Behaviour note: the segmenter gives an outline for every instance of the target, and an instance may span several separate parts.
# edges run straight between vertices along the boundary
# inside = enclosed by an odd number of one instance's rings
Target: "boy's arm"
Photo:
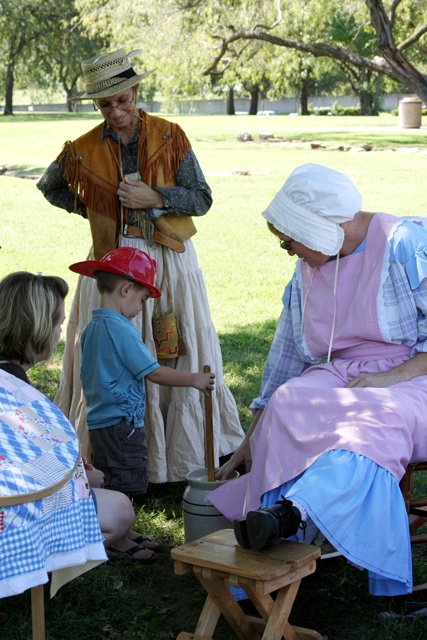
[[[187,387],[193,387],[201,391],[207,396],[213,388],[215,375],[213,372],[205,373],[195,373],[180,371],[178,371],[169,367],[160,366],[146,376],[147,379],[154,383],[166,386]]]

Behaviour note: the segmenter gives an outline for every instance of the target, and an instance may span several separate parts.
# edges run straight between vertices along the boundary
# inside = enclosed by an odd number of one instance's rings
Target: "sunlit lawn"
[[[354,180],[363,195],[365,210],[379,210],[398,215],[427,215],[425,189],[427,166],[427,120],[420,130],[398,130],[396,117],[386,115],[379,118],[291,117],[170,116],[184,126],[213,190],[214,204],[208,215],[196,221],[198,232],[194,240],[206,284],[213,318],[221,340],[226,379],[236,399],[244,427],[250,423],[249,404],[258,391],[262,369],[280,309],[283,289],[292,272],[293,262],[269,233],[261,213],[296,165],[314,161],[342,171]],[[92,572],[81,586],[67,587],[51,602],[46,602],[49,640],[107,637],[102,631],[110,622],[123,640],[173,638],[181,628],[193,631],[203,599],[199,585],[187,577],[172,577],[173,568],[166,552],[158,568],[134,567],[126,569],[108,566]],[[4,175],[0,177],[0,277],[18,269],[57,274],[66,278],[72,289],[67,304],[68,312],[77,277],[68,270],[68,265],[85,257],[91,243],[86,220],[51,207],[37,190],[34,179]],[[366,578],[359,571],[343,563],[326,570],[305,587],[295,609],[300,622],[329,634],[331,640],[345,640],[360,638],[420,640],[427,635],[419,623],[379,622],[373,620],[378,611],[389,608],[389,603],[367,596]],[[78,136],[99,121],[98,116],[37,115],[0,118],[0,164],[20,175],[37,176],[58,153],[64,141]],[[148,504],[138,511],[138,525],[160,537],[170,546],[182,540],[180,501],[182,486],[153,488]],[[31,637],[28,599],[26,594],[7,600],[12,619],[0,632],[3,640],[26,640]],[[59,355],[51,370],[33,372],[33,380],[52,398],[62,362]],[[383,150],[366,152],[311,149],[308,143],[313,139],[332,144],[371,144]],[[259,133],[272,132],[276,139],[301,141],[297,143],[259,142]],[[237,132],[248,131],[255,140],[245,143],[236,141]],[[218,638],[230,640],[234,634],[223,630]]]
[[[283,288],[292,271],[293,260],[282,251],[267,230],[261,213],[289,174],[297,165],[309,162],[321,163],[342,171],[354,180],[364,197],[365,210],[381,210],[398,215],[427,214],[425,199],[425,179],[427,164],[427,127],[416,130],[399,130],[397,118],[388,114],[377,118],[320,117],[170,116],[185,128],[213,190],[214,204],[208,215],[197,220],[198,233],[194,239],[207,288],[214,322],[222,340],[226,377],[238,400],[244,424],[250,419],[247,406],[252,394],[256,394],[264,358],[280,309]],[[1,233],[0,276],[17,269],[57,273],[68,280],[71,292],[66,305],[69,311],[77,276],[68,270],[68,265],[86,256],[90,243],[87,221],[50,206],[37,190],[34,179],[2,176],[0,196]],[[37,176],[59,152],[64,141],[73,138],[99,122],[98,114],[32,114],[0,119],[0,163],[20,175]],[[322,148],[314,150],[305,142],[290,145],[276,140],[296,139],[327,136],[330,143],[346,141],[350,144],[372,143],[373,136],[380,137],[383,150],[366,152],[338,151]],[[236,141],[236,132],[249,131],[254,141],[245,143]],[[259,142],[261,132],[273,132],[276,141]]]

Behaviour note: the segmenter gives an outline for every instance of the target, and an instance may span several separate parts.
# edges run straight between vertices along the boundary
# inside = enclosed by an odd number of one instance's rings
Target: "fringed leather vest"
[[[90,225],[93,243],[94,257],[98,261],[109,251],[116,247],[122,221],[117,189],[120,180],[118,171],[119,155],[119,146],[117,142],[109,145],[101,138],[102,123],[74,141],[67,141],[57,159],[58,165],[64,162],[63,172],[75,199],[75,207],[78,199],[85,205]],[[139,139],[139,165],[142,181],[152,187],[173,187],[175,183],[175,176],[183,160],[191,145],[183,130],[175,123],[150,115],[143,111],[138,111],[142,121]],[[181,230],[186,226],[185,236],[190,237],[197,231],[191,217],[169,216],[165,216],[170,226],[178,225]]]

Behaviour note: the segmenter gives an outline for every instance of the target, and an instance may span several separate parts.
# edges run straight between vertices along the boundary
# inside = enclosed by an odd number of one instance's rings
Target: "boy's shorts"
[[[92,449],[92,462],[95,467],[103,471],[105,476],[104,487],[128,494],[145,494],[148,486],[148,453],[145,427],[134,428],[133,423],[127,425],[124,420],[112,426],[98,429],[88,430]]]

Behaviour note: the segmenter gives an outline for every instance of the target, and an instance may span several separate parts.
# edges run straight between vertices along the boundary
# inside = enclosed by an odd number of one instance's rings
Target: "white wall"
[[[221,99],[195,100],[182,101],[179,105],[178,112],[182,114],[226,114],[226,101]],[[308,102],[310,108],[325,108],[330,107],[336,102],[342,106],[359,106],[359,99],[355,96],[318,96],[316,97],[309,97]],[[298,107],[298,98],[286,98],[279,100],[259,100],[258,110],[272,110],[279,114],[297,113]],[[63,104],[45,104],[25,106],[14,105],[14,111],[53,112],[67,112],[67,104]],[[408,96],[408,94],[390,94],[382,97],[382,109],[388,111],[398,108],[400,99]],[[138,106],[152,113],[162,113],[162,103],[157,101],[151,101],[147,103],[139,102]],[[236,98],[234,102],[236,112],[243,113],[248,113],[250,103],[249,99]],[[77,103],[77,112],[93,112],[92,102]],[[5,109],[0,104],[0,110]]]

